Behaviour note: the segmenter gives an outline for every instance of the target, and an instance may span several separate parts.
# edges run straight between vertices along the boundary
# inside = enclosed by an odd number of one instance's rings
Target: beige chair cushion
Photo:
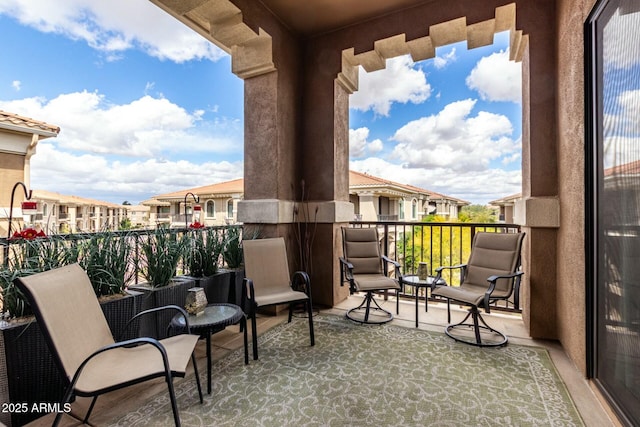
[[[431,294],[452,299],[473,305],[481,305],[489,285],[488,278],[493,275],[504,275],[514,273],[519,266],[521,247],[524,233],[486,233],[482,232],[475,235],[472,246],[472,251],[467,266],[467,273],[463,282],[459,287],[445,286],[437,287]],[[511,292],[513,280],[507,279],[499,279],[496,283],[496,288],[492,294],[493,298],[506,298]]]
[[[85,271],[77,264],[63,267],[19,279],[32,295],[44,322],[42,326],[50,336],[68,377],[70,381],[81,363],[89,356],[101,348],[114,343],[109,327]],[[137,347],[108,350],[93,358],[84,368],[76,384],[76,390],[87,394],[165,372],[160,352],[153,345],[143,345]],[[161,341],[167,353],[170,367],[174,373],[184,374],[198,339],[196,335],[181,334]]]
[[[371,228],[343,228],[343,242],[344,256],[353,266],[353,271],[354,275],[365,274],[381,274],[383,273],[377,229],[373,227]]]
[[[81,392],[90,393],[101,390],[149,376],[154,376],[165,371],[161,355],[157,348],[151,345],[143,345],[131,348],[119,348],[102,353],[91,360],[85,367],[76,385],[76,389]],[[166,350],[171,371],[184,376],[193,350],[198,340],[198,335],[181,334],[160,341]],[[188,347],[192,351],[185,351]]]
[[[285,303],[309,299],[305,292],[294,291],[291,287],[290,276],[284,239],[282,237],[265,239],[247,240],[243,241],[243,248],[246,277],[252,280],[254,285],[255,301],[258,306],[265,306],[280,303]]]
[[[71,379],[80,365],[88,356],[101,347],[114,343],[113,337],[90,282],[86,273],[78,264],[74,264],[19,279],[30,291],[40,312],[45,320],[44,328],[48,331],[59,356],[67,376]]]
[[[389,277],[379,274],[355,274],[354,279],[355,287],[358,292],[364,292],[372,290],[398,290],[400,287],[397,281]]]

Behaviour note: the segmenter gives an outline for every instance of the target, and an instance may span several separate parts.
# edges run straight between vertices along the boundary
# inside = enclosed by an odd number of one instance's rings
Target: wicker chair
[[[365,298],[360,305],[349,310],[346,315],[349,319],[359,323],[366,323],[381,324],[393,320],[393,314],[380,306],[373,296],[374,292],[396,290],[396,315],[399,310],[399,297],[401,278],[400,264],[381,254],[378,232],[376,228],[352,228],[342,227],[344,257],[340,258],[341,287],[347,281],[350,285],[351,294],[358,292],[366,292]],[[395,277],[389,277],[389,265],[393,265]],[[373,310],[376,315],[371,316]]]
[[[67,388],[60,407],[73,401],[75,396],[94,397],[84,419],[87,423],[99,395],[158,377],[164,377],[167,384],[176,427],[181,425],[173,385],[173,377],[184,377],[190,358],[193,364],[201,404],[203,400],[194,351],[199,336],[187,334],[180,334],[161,340],[145,337],[116,342],[113,337],[86,273],[77,263],[33,275],[15,279],[15,283],[26,297],[32,308],[56,363],[64,375]],[[182,313],[189,327],[186,312],[176,305],[148,310],[140,313],[135,318],[162,310],[176,310]],[[60,422],[62,411],[54,419],[54,426]]]
[[[243,250],[245,271],[246,277],[242,292],[242,307],[247,309],[247,316],[251,319],[252,329],[253,359],[258,360],[258,351],[256,317],[258,309],[279,304],[289,304],[289,309],[288,321],[291,322],[294,306],[298,303],[303,303],[307,310],[311,346],[315,345],[313,322],[311,287],[309,276],[306,272],[298,271],[291,276],[288,264],[285,243],[283,237],[249,240],[243,240]]]
[[[450,301],[454,301],[470,307],[468,313],[462,321],[456,324],[449,324],[445,330],[446,334],[457,341],[481,347],[492,346],[501,346],[507,344],[508,340],[506,334],[489,327],[479,312],[479,307],[483,307],[486,313],[490,313],[490,305],[496,301],[513,299],[514,308],[519,309],[519,290],[521,278],[523,271],[519,271],[521,248],[525,233],[487,233],[483,232],[475,234],[472,245],[472,250],[468,263],[454,266],[445,266],[436,268],[436,280],[440,279],[444,269],[461,269],[461,283],[459,287],[449,286],[432,287],[431,295],[447,298],[448,323],[451,323]],[[465,332],[473,331],[473,336],[469,337]],[[466,323],[469,317],[473,318],[471,323]],[[484,333],[485,340],[481,339]]]

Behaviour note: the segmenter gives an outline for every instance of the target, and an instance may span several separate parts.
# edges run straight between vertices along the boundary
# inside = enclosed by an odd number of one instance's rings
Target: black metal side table
[[[249,364],[248,351],[248,340],[246,320],[246,316],[240,307],[236,305],[227,303],[217,303],[213,304],[209,304],[201,315],[189,315],[188,318],[190,329],[192,334],[199,334],[205,337],[206,341],[207,371],[208,382],[207,383],[207,393],[211,394],[211,335],[223,330],[228,326],[239,323],[244,335],[244,344],[245,364]],[[184,318],[178,314],[172,321],[172,326],[185,328]]]
[[[418,303],[419,299],[418,295],[418,291],[421,287],[425,288],[425,312],[428,312],[428,306],[427,289],[430,289],[434,283],[435,277],[429,276],[425,279],[421,279],[417,275],[401,276],[402,284],[412,286],[415,288],[415,311],[416,315],[415,320],[415,326],[418,327]],[[446,281],[444,279],[440,278],[436,284],[436,286],[441,286],[446,285]]]

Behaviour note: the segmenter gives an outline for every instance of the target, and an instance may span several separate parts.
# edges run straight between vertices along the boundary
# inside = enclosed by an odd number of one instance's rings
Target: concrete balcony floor
[[[587,427],[621,426],[619,422],[605,409],[591,385],[574,366],[557,342],[536,340],[529,338],[520,316],[515,314],[492,313],[483,317],[491,326],[507,334],[510,343],[529,345],[536,345],[547,348],[556,367],[567,387]],[[100,426],[120,417],[125,413],[138,407],[151,397],[167,390],[162,378],[148,382],[103,395],[99,397],[90,420],[91,425]],[[446,304],[429,302],[428,312],[425,312],[424,301],[419,302],[419,329],[442,332],[447,321]],[[233,326],[212,336],[212,353],[214,360],[218,360],[230,352],[242,346],[242,334],[238,333],[238,326]],[[400,299],[400,314],[395,316],[393,323],[399,326],[415,328],[415,300]],[[321,311],[344,316],[347,310],[360,304],[363,296],[353,295],[333,308]],[[258,335],[286,320],[286,312],[275,316],[259,316],[258,321]],[[206,369],[205,341],[201,340],[196,349],[199,368],[203,373]],[[72,406],[74,415],[82,418],[89,403],[89,399],[79,398]],[[47,415],[27,425],[31,427],[50,426],[53,420],[53,415]],[[396,305],[395,297],[391,296],[386,302],[380,297],[375,297],[384,308],[394,313]],[[83,423],[68,415],[64,415],[60,426],[79,426]],[[452,305],[452,321],[461,320],[467,312],[463,309]],[[192,370],[185,379],[176,379],[176,381],[191,381]]]

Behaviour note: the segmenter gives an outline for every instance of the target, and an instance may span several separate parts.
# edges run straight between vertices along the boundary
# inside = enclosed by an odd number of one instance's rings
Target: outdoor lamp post
[[[26,185],[22,182],[17,182],[13,187],[11,195],[8,224],[8,230],[7,239],[11,238],[12,226],[13,212],[14,198],[16,189],[20,186],[23,188],[26,200],[21,203],[22,214],[23,216],[32,215],[37,212],[37,203],[30,201],[32,194],[32,190],[27,190]]]
[[[195,195],[191,192],[187,192],[189,193],[186,193],[184,199],[185,225],[185,229],[188,230],[189,226],[188,228],[187,208],[187,199],[190,194],[196,203],[199,203],[199,197]]]

